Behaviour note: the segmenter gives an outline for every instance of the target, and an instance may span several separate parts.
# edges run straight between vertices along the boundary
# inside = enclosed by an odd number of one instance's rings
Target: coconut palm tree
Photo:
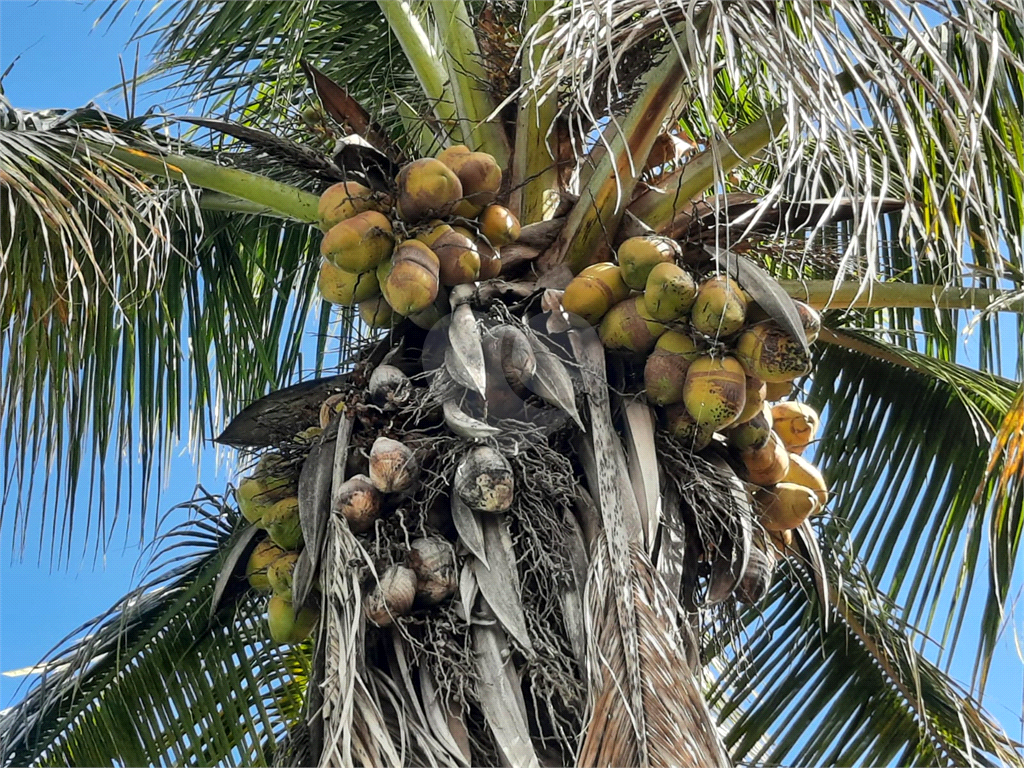
[[[1013,3],[787,2],[386,2],[376,3],[186,2],[142,24],[160,39],[156,74],[174,79],[178,102],[207,112],[184,137],[153,128],[154,115],[111,116],[92,108],[26,114],[4,102],[0,140],[5,455],[5,523],[20,532],[61,523],[53,556],[64,556],[73,524],[88,525],[101,544],[110,528],[106,488],[142,499],[185,424],[200,450],[209,436],[292,472],[303,538],[288,605],[310,607],[319,621],[309,640],[268,635],[266,598],[246,580],[246,564],[264,532],[245,517],[246,491],[197,492],[189,522],[154,541],[148,580],[42,660],[38,681],[0,721],[3,764],[463,765],[1024,764],[1024,753],[980,704],[1008,603],[1024,518],[1023,222],[1024,40]],[[703,449],[665,429],[664,415],[644,399],[643,361],[562,312],[563,289],[587,266],[614,260],[623,242],[655,233],[673,239],[674,259],[694,274],[734,276],[751,308],[804,355],[796,298],[824,311],[811,365],[792,394],[824,416],[813,457],[831,485],[827,512],[801,522],[779,551],[767,541],[748,466],[719,438]],[[490,155],[503,172],[498,197],[523,225],[519,237],[501,248],[501,277],[454,288],[427,313],[372,328],[377,317],[317,300],[322,192],[342,182],[396,198],[395,173],[411,161],[460,145]],[[380,435],[405,442],[420,470],[419,482],[366,531],[335,513],[343,482],[392,454],[372,448]],[[531,369],[508,412],[490,385],[517,349]],[[504,515],[467,507],[466,477],[514,490]],[[107,477],[106,457],[139,453],[142,475]],[[444,587],[441,603],[398,606],[432,578]],[[975,659],[969,690],[948,673],[955,650]],[[465,456],[485,445],[498,466],[487,476]],[[79,490],[86,479],[98,494],[83,511]],[[422,571],[403,586],[405,563]]]

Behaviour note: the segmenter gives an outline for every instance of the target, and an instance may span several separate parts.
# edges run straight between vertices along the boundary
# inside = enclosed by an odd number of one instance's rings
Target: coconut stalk
[[[157,155],[130,147],[113,146],[87,139],[82,139],[93,149],[141,171],[222,193],[262,208],[267,212],[306,223],[315,223],[318,218],[318,197],[303,190],[263,176],[238,169],[222,166],[206,159],[169,153]]]
[[[663,233],[669,228],[678,214],[685,213],[690,201],[714,184],[716,177],[729,172],[750,159],[778,137],[785,124],[785,109],[780,107],[725,139],[711,141],[710,146],[684,165],[661,180],[660,188],[648,190],[629,205],[629,211],[655,230]]]
[[[687,77],[683,59],[688,56],[689,43],[686,26],[679,26],[672,30],[674,44],[666,47],[662,61],[646,73],[638,98],[622,123],[612,120],[604,130],[602,143],[608,148],[601,155],[593,174],[567,218],[566,224],[547,253],[541,258],[541,270],[545,271],[566,264],[575,275],[589,264],[607,259],[610,244],[606,241],[617,229],[657,136],[661,133],[664,121],[674,110],[677,98]],[[710,6],[694,19],[698,30],[704,27],[710,14]]]
[[[535,37],[532,46],[523,52],[520,76],[520,91],[512,168],[510,207],[524,225],[549,219],[553,216],[558,200],[557,195],[558,179],[555,161],[556,153],[552,128],[557,108],[556,90],[554,84],[543,90],[538,84],[531,85],[544,54],[544,46],[538,42],[555,25],[551,17],[541,22],[542,17],[553,4],[552,0],[529,0],[525,7],[524,26]]]
[[[501,169],[508,166],[510,151],[508,139],[503,127],[495,118],[495,106],[487,87],[488,77],[482,66],[480,50],[473,30],[473,24],[463,0],[432,0],[431,7],[437,26],[449,79],[462,129],[464,143],[472,150],[486,152],[492,155]]]
[[[424,93],[431,102],[435,115],[444,125],[453,144],[461,141],[461,130],[458,119],[457,105],[450,90],[447,86],[448,76],[444,63],[438,55],[419,18],[407,0],[379,0],[378,4],[384,17],[410,63],[422,87]]]

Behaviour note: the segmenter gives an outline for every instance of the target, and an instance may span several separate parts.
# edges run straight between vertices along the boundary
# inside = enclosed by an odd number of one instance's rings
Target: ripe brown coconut
[[[431,229],[416,237],[433,251],[439,260],[439,275],[442,285],[451,287],[457,285],[474,282],[479,279],[481,266],[481,256],[474,239],[466,230],[459,231],[438,220]]]
[[[390,261],[383,262],[378,269],[377,276],[383,294],[394,311],[401,315],[406,316],[423,310],[430,306],[437,296],[440,285],[440,263],[435,253],[419,240],[406,240],[397,247]]]
[[[402,219],[409,222],[417,222],[425,219],[440,218],[448,215],[463,196],[463,189],[458,177],[449,167],[439,160],[432,158],[422,158],[413,161],[402,168],[397,177],[398,193],[397,212]]]
[[[487,205],[478,217],[478,222],[481,236],[494,248],[498,248],[516,241],[519,237],[521,232],[520,223],[512,212],[500,205]]]
[[[502,179],[502,171],[492,155],[482,152],[473,152],[463,145],[457,145],[444,150],[436,157],[455,172],[461,182],[464,196],[455,206],[452,211],[455,215],[467,218],[473,218],[479,215],[484,207],[493,203],[500,188]]]

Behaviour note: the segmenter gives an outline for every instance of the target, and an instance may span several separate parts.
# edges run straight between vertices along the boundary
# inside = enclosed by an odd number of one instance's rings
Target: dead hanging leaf
[[[445,366],[453,380],[470,390],[486,397],[486,368],[480,332],[471,307],[467,304],[459,304],[453,311],[448,335],[449,346],[445,353]]]
[[[479,560],[474,560],[473,572],[479,585],[480,591],[500,623],[530,658],[535,654],[527,629],[523,607],[519,591],[519,582],[515,556],[510,538],[502,529],[502,520],[495,515],[481,514],[481,525],[483,530],[485,550],[488,566]]]
[[[473,560],[468,560],[464,564],[460,575],[459,586],[459,591],[460,601],[464,614],[464,618],[467,624],[471,622],[473,610],[479,589],[478,583],[474,574]]]
[[[638,544],[630,546],[630,564],[626,598],[630,600],[637,617],[637,657],[643,680],[641,703],[636,707],[625,690],[628,656],[617,621],[615,604],[620,597],[610,578],[611,563],[603,542],[598,542],[588,578],[586,610],[590,704],[590,716],[579,751],[577,766],[668,765],[725,768],[731,764],[721,745],[714,720],[704,700],[700,676],[696,665],[699,649],[678,602]]]
[[[709,605],[723,601],[733,594],[748,566],[752,544],[754,511],[751,500],[743,484],[730,464],[722,457],[714,453],[708,453],[705,457],[729,483],[732,502],[729,509],[718,512],[727,522],[722,533],[726,540],[719,542],[717,549],[706,600]]]
[[[810,351],[799,313],[794,301],[771,275],[746,257],[723,249],[718,249],[715,254],[718,265],[737,281],[740,286],[779,326],[785,332],[800,343],[804,355],[810,360]]]
[[[309,83],[316,93],[325,111],[335,120],[361,135],[376,148],[390,155],[393,161],[401,161],[402,153],[387,136],[386,132],[373,120],[368,112],[353,98],[349,95],[348,91],[306,61],[301,59],[300,65]]]
[[[454,434],[469,439],[481,439],[496,436],[502,432],[499,428],[488,424],[465,413],[454,400],[446,400],[443,405],[443,412],[446,425]]]
[[[653,546],[656,533],[660,524],[660,473],[654,434],[655,419],[653,409],[645,403],[638,400],[628,400],[622,404],[625,428],[624,432],[628,473],[644,529],[645,543],[649,554]]]
[[[422,704],[426,719],[434,736],[449,752],[458,765],[467,766],[471,765],[471,755],[467,732],[464,725],[461,729],[457,728],[453,731],[451,724],[454,718],[461,721],[461,715],[457,713],[451,702],[442,699],[429,668],[425,665],[419,665],[419,678]]]
[[[350,380],[349,373],[334,376],[309,380],[273,392],[247,406],[232,420],[214,442],[238,448],[257,448],[273,446],[291,439],[296,431],[296,425],[318,425],[320,406],[327,397],[341,391]]]
[[[451,511],[452,519],[460,540],[472,554],[486,566],[488,562],[484,544],[484,536],[483,529],[477,516],[459,496],[453,489],[451,493]]]
[[[242,531],[229,550],[225,558],[218,575],[210,605],[209,618],[213,618],[232,578],[239,575],[236,571],[239,562],[247,562],[249,556],[256,545],[256,536],[261,530],[251,524]]]
[[[512,678],[505,669],[513,662],[508,644],[500,627],[493,625],[487,626],[477,624],[472,627],[477,673],[475,684],[478,700],[497,747],[501,752],[508,766],[539,766],[539,761],[532,744],[528,725],[521,712],[525,709],[521,687],[512,684]]]
[[[564,363],[532,334],[528,334],[535,361],[535,374],[526,387],[545,401],[567,413],[581,429],[585,428],[575,402],[575,392],[572,379]]]
[[[656,137],[646,162],[645,171],[650,171],[666,165],[672,167],[677,165],[683,160],[696,151],[695,144],[675,134],[663,133]]]

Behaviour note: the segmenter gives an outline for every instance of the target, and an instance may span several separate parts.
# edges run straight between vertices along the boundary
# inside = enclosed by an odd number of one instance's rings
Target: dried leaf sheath
[[[714,721],[704,699],[693,660],[697,653],[696,642],[685,628],[681,607],[638,544],[631,547],[631,596],[637,621],[637,643],[643,683],[643,711],[633,712],[622,694],[626,689],[624,653],[615,616],[614,596],[606,547],[597,546],[587,582],[585,618],[588,642],[591,701],[590,717],[577,762],[578,767],[631,765],[715,767],[732,765],[719,742]],[[646,735],[647,755],[642,754],[634,732],[634,717]]]

